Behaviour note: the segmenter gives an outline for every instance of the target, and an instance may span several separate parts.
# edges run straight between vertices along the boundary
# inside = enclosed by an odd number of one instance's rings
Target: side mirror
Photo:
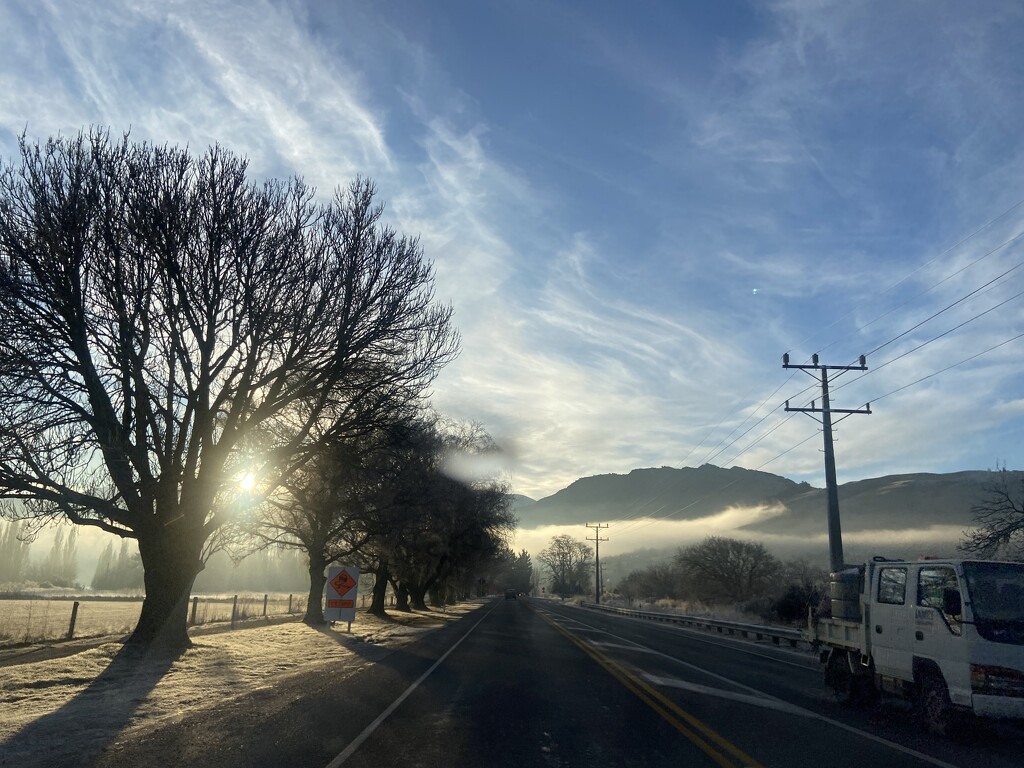
[[[947,616],[960,617],[962,613],[962,602],[959,590],[952,588],[945,588],[943,591],[943,611]]]

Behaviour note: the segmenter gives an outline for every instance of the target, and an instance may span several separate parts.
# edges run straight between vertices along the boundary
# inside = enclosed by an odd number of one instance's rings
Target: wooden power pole
[[[790,364],[788,353],[783,355],[783,367],[803,370],[818,379],[819,371],[822,396],[822,405],[819,409],[812,400],[811,407],[790,407],[789,400],[786,401],[785,410],[810,414],[820,414],[823,431],[826,482],[828,503],[827,518],[830,555],[830,567],[833,572],[841,570],[845,566],[839,512],[838,496],[831,417],[831,413],[854,414],[871,414],[870,404],[866,404],[863,409],[839,409],[831,407],[828,386],[828,370],[848,371],[852,370],[867,371],[865,356],[861,355],[858,365],[850,366],[821,365],[817,354],[812,355],[812,364],[808,365]]]
[[[601,596],[602,586],[601,571],[599,555],[599,545],[601,541],[609,541],[605,536],[603,539],[600,535],[601,530],[609,528],[608,524],[599,524],[591,525],[588,523],[586,527],[595,529],[595,535],[593,539],[588,538],[587,541],[591,541],[595,542],[595,563],[596,567],[595,584],[595,603],[599,605]]]

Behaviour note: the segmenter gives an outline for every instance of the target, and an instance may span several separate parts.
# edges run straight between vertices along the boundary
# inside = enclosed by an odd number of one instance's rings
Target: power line
[[[890,292],[930,265],[947,256],[997,222],[1005,218],[1024,205],[1024,197],[980,226],[964,237],[884,289],[880,296]],[[1000,250],[1024,237],[1023,231],[992,249],[963,267],[948,275],[926,289],[857,328],[856,333],[863,330],[908,304],[926,294]],[[751,431],[766,420],[776,409],[768,412],[751,427],[730,441],[731,436],[763,408],[765,404],[781,390],[792,378],[788,379],[758,405],[751,414],[742,421],[710,450],[699,463],[708,463],[727,450]],[[690,449],[682,461],[683,466],[688,461],[690,456],[708,440],[728,418],[740,410],[738,405],[728,411],[697,445]],[[824,330],[826,331],[854,313],[852,309],[829,324]],[[821,352],[832,347],[848,335],[829,343],[817,351]],[[868,353],[870,355],[897,339],[895,338]],[[796,346],[801,346],[815,336],[813,333]],[[802,390],[795,397],[808,390]],[[1010,271],[1022,265],[1019,264]]]
[[[701,463],[707,463],[717,458],[768,419],[779,407],[770,410],[748,428],[731,440],[732,435],[759,412],[792,378],[792,375],[767,397],[742,421],[707,453]],[[992,225],[1024,205],[1024,197],[948,248],[887,287],[882,293],[888,293],[928,266],[945,257]],[[1021,232],[933,284],[925,290],[859,327],[858,332],[866,328],[959,275],[1000,250],[1024,238],[1024,232]],[[1024,264],[1018,263],[998,276],[939,311],[920,323],[875,348],[870,354],[877,352],[947,311],[991,287]],[[1022,292],[956,326],[948,331],[901,355],[876,367],[873,372],[954,331],[1024,294]],[[978,357],[1020,337],[1019,335],[997,345],[882,396],[886,397]],[[791,416],[786,416],[729,460],[734,462],[768,437],[787,422]],[[703,439],[686,454],[683,463],[733,414],[740,410],[738,405],[725,414]],[[755,472],[776,461],[811,439],[812,435],[789,447],[757,467]],[[676,515],[714,494],[726,489],[737,481],[732,481],[721,488],[696,500],[676,511]],[[634,532],[659,520],[653,519],[638,525],[627,525],[620,533]],[[852,310],[826,326],[827,331],[839,322],[852,314]],[[639,509],[624,520],[637,521],[643,510]],[[834,391],[860,380],[864,376],[860,376],[833,389]],[[797,393],[796,397],[813,388],[812,384]],[[827,349],[837,343],[840,339],[827,344],[823,349]],[[872,401],[876,402],[882,398],[877,397]],[[664,504],[655,514],[665,508]]]
[[[970,362],[1017,340],[1024,339],[1024,333],[1020,333],[956,362],[883,394],[871,398],[869,402],[876,403],[890,396],[898,393],[964,364]],[[625,519],[634,521],[619,529],[619,539],[635,534],[643,529],[660,522],[669,522],[675,520],[679,514],[695,506],[701,502],[727,489],[738,482],[737,478],[706,494],[678,509],[665,518],[649,518],[641,522],[635,516]],[[818,434],[818,429],[815,432],[785,449],[752,469],[752,471],[760,471],[810,441]],[[734,461],[793,417],[788,416],[734,457]],[[875,372],[882,366],[877,366]],[[853,381],[859,381],[862,376]]]
[[[1004,218],[1024,204],[1024,197],[1011,206],[960,240],[883,290],[880,295],[887,294],[925,268],[948,255],[998,221]],[[859,327],[854,333],[858,333],[883,318],[933,290],[940,285],[973,266],[1002,248],[1024,236],[1022,232],[989,251],[969,264],[944,278],[923,291]],[[827,331],[843,320],[852,315],[855,310],[850,310],[825,327],[822,331]],[[830,343],[817,351],[822,352],[854,334],[849,334]],[[801,346],[815,337],[811,334],[797,345]]]
[[[933,319],[964,302],[968,299],[991,287],[996,283],[1014,271],[1024,266],[1024,262],[1019,262],[998,276],[987,282],[965,295],[903,332],[876,347],[866,354],[872,355],[929,322]]]
[[[933,337],[887,361],[875,367],[873,371],[868,372],[847,383],[835,388],[837,390],[861,380],[871,373],[874,373],[904,358],[926,346],[947,336],[974,321],[990,313],[1012,301],[1024,295],[1023,290],[999,303],[967,319],[950,329]]]
[[[1014,341],[1024,338],[1024,333],[1021,333],[957,362],[900,387],[884,394],[873,398],[870,402],[877,402],[883,399],[950,370],[984,355]]]

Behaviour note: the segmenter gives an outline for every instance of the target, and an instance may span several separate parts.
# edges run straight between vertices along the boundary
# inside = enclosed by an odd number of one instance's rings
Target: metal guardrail
[[[737,635],[747,638],[753,637],[758,640],[769,639],[776,645],[780,645],[784,640],[792,647],[796,647],[798,642],[805,642],[803,634],[800,630],[741,623],[681,614],[673,614],[629,609],[583,602],[580,606],[593,610],[597,610],[654,621],[695,627],[724,634]]]

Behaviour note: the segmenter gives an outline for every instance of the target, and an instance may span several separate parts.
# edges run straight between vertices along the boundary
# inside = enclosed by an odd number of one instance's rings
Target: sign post
[[[344,566],[331,566],[328,571],[328,578],[325,586],[326,598],[326,604],[324,614],[326,620],[330,622],[343,621],[348,622],[348,631],[351,632],[351,625],[355,618],[359,575],[359,568]]]

